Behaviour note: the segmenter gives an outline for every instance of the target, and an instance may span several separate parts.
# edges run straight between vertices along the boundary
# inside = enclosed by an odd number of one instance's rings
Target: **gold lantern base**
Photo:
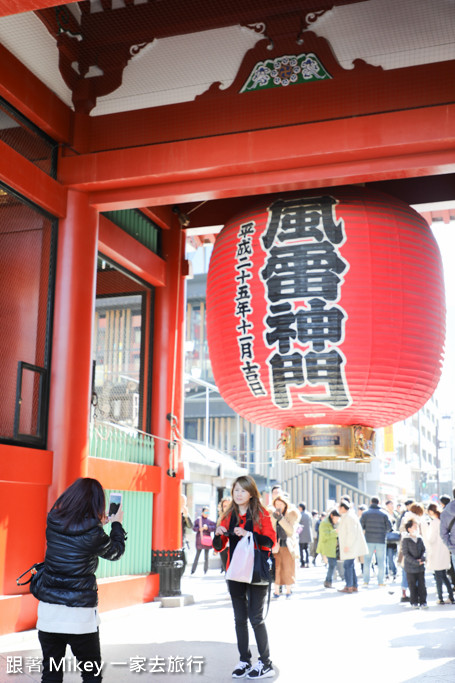
[[[284,459],[302,463],[306,463],[331,460],[344,460],[352,462],[369,462],[375,455],[375,432],[373,428],[360,425],[343,426],[339,425],[314,425],[302,427],[287,427],[282,434],[282,444],[284,448]]]

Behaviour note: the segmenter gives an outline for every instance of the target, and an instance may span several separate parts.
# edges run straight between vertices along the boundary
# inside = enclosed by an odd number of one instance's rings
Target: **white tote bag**
[[[252,534],[247,535],[242,537],[236,546],[233,554],[230,560],[229,566],[226,572],[226,579],[240,582],[251,583],[253,573],[254,561],[254,542]]]

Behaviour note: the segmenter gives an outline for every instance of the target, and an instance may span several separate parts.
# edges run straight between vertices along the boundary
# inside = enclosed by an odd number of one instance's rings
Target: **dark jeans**
[[[209,557],[209,552],[211,548],[205,547],[207,548],[199,548],[196,550],[196,554],[193,563],[191,573],[194,573],[196,570],[201,552],[202,552],[203,549],[205,554],[204,557],[204,573],[206,573],[208,569]]]
[[[307,566],[309,563],[309,552],[308,548],[309,544],[307,543],[299,543],[300,553],[300,564],[302,567],[306,564]],[[305,555],[305,560],[304,557],[304,553]]]
[[[101,664],[100,640],[98,631],[86,634],[66,634],[37,631],[43,654],[42,683],[61,683],[63,679],[65,662],[64,662],[66,647],[68,643],[82,670],[82,680],[86,683],[101,683],[102,675],[97,675],[98,666],[93,667],[91,663]],[[83,668],[86,663],[86,670]]]
[[[355,569],[355,559],[348,559],[344,561],[344,578],[346,583],[346,587],[357,587],[357,579]]]
[[[337,566],[337,560],[335,556],[335,558],[329,557],[327,557],[327,572],[325,581],[329,583],[332,583],[333,577],[334,572]]]
[[[386,552],[386,576],[392,575],[394,577],[396,576],[397,572],[395,561],[395,557],[397,553],[397,546],[393,545],[387,545]]]
[[[446,570],[435,570],[434,575],[438,597],[441,602],[443,599],[443,592],[442,588],[444,584],[447,589],[450,601],[453,601],[454,597],[452,586],[448,576]]]
[[[251,652],[249,646],[248,619],[251,624],[254,632],[260,660],[266,665],[270,662],[270,655],[267,631],[264,620],[264,607],[269,587],[268,585],[255,585],[228,580],[227,583],[233,605],[237,643],[241,661],[251,663]]]
[[[410,572],[406,572],[410,593],[410,603],[413,605],[421,604],[426,604],[427,598],[427,594],[425,582],[425,573],[426,572],[422,571],[417,573]]]

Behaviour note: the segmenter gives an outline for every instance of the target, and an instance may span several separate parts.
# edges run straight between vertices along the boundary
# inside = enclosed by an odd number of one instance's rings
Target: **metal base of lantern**
[[[284,430],[282,436],[282,444],[284,448],[284,459],[296,461],[300,463],[306,463],[331,460],[347,460],[353,462],[369,462],[375,455],[375,432],[372,428],[361,425],[342,426],[336,425],[314,425],[302,427],[290,427]]]
[[[181,596],[180,580],[185,568],[184,559],[184,550],[152,550],[152,572],[159,574],[160,584],[159,593],[159,597]]]

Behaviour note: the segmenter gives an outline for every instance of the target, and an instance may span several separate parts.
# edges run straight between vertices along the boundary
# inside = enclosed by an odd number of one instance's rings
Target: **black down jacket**
[[[105,534],[100,520],[86,519],[64,531],[62,521],[51,511],[48,516],[46,533],[47,545],[44,572],[34,593],[35,597],[44,602],[75,607],[95,607],[98,602],[98,592],[95,572],[98,566],[99,557],[109,560],[118,560],[124,554],[126,534],[120,522],[113,522],[110,535]]]
[[[386,534],[393,529],[388,514],[381,509],[377,504],[371,504],[369,508],[362,515],[360,519],[360,523],[364,532],[367,543],[377,543],[386,544]]]

